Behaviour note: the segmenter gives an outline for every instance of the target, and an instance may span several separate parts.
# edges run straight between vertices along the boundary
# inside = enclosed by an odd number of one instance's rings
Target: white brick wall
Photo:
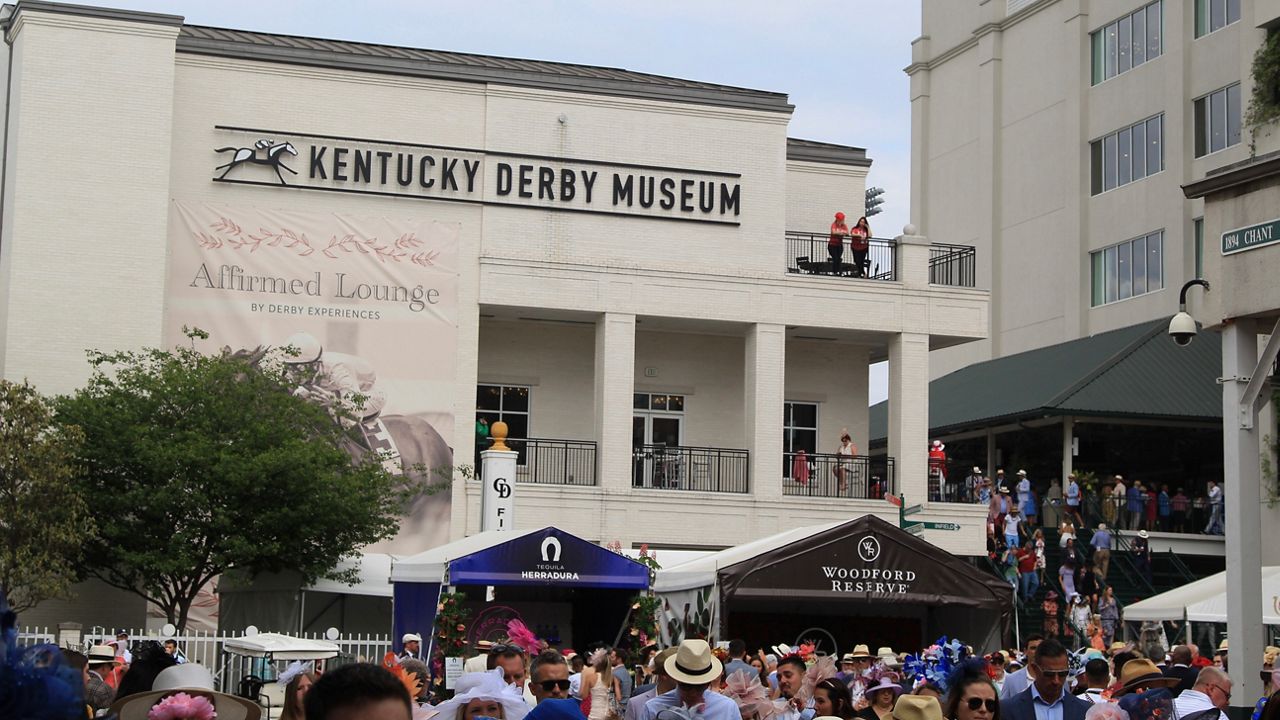
[[[825,232],[831,224],[837,211],[844,212],[850,225],[864,213],[867,167],[825,165],[811,162],[788,161],[786,167],[786,230],[809,232]],[[892,236],[894,232],[879,232],[877,236]]]

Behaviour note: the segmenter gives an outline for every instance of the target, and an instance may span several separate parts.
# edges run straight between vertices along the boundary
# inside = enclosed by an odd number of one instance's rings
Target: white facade
[[[896,459],[898,487],[913,501],[925,499],[928,350],[986,337],[988,292],[928,284],[929,244],[920,236],[898,238],[896,280],[859,280],[788,273],[785,230],[824,231],[834,210],[860,214],[868,162],[861,149],[788,141],[786,96],[599,69],[515,61],[515,69],[462,67],[416,56],[420,51],[354,52],[347,45],[183,26],[181,18],[23,1],[8,18],[9,78],[0,253],[0,375],[29,379],[45,393],[70,392],[86,379],[85,347],[107,350],[161,345],[170,200],[378,216],[422,216],[461,227],[456,374],[452,431],[456,461],[471,463],[478,383],[527,389],[529,437],[595,442],[595,485],[523,483],[517,487],[517,528],[552,524],[594,541],[724,548],[800,523],[811,524],[873,512],[896,516],[887,502],[783,496],[782,415],[786,402],[817,403],[819,451],[833,452],[840,428],[849,428],[859,449],[867,448],[867,365],[888,358],[892,367],[889,455]],[[508,154],[565,167],[579,160],[601,166],[691,168],[740,185],[737,207],[683,220],[558,209],[555,201],[500,204],[489,177],[466,203],[366,192],[308,192],[296,187],[211,181],[215,147],[269,132],[278,136],[464,150],[485,161]],[[713,492],[635,487],[634,393],[683,395],[682,445],[747,451],[746,492]],[[927,538],[961,555],[983,553],[984,508],[930,508],[916,518],[962,522],[964,532],[927,531]],[[479,531],[479,484],[454,484],[451,537]],[[307,174],[305,155],[294,165]]]
[[[1000,357],[1173,314],[1177,307],[1177,289],[1196,274],[1196,221],[1205,215],[1203,199],[1185,199],[1179,187],[1204,177],[1209,170],[1249,156],[1250,130],[1215,152],[1212,140],[1203,155],[1197,147],[1197,101],[1231,87],[1231,119],[1242,117],[1252,90],[1250,71],[1253,55],[1280,12],[1280,4],[1267,0],[1048,0],[998,2],[923,0],[922,35],[913,43],[912,86],[912,216],[931,240],[977,246],[978,286],[992,288],[990,339],[933,354],[934,377],[974,362]],[[1160,288],[1136,293],[1137,285],[1094,304],[1090,254],[1113,246],[1161,233]],[[1135,137],[1124,130],[1154,117],[1162,127],[1161,163],[1110,186],[1094,192],[1092,146]],[[1141,49],[1120,45],[1115,73],[1108,77],[1106,43],[1096,79],[1091,34],[1116,32],[1120,44],[1141,23],[1147,40]],[[1256,137],[1258,154],[1280,147],[1280,135],[1265,131]]]

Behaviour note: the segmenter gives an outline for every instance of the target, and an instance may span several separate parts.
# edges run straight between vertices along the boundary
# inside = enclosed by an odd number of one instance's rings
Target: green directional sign
[[[903,516],[909,516],[923,511],[923,505],[918,504],[908,507],[904,508],[902,512]]]
[[[1221,237],[1222,254],[1227,255],[1252,249],[1280,241],[1280,219],[1224,232]]]
[[[960,524],[947,522],[924,522],[920,524],[926,529],[935,530],[958,531],[961,529]]]
[[[926,525],[925,523],[914,523],[904,527],[903,529],[912,534],[917,535],[922,535]]]

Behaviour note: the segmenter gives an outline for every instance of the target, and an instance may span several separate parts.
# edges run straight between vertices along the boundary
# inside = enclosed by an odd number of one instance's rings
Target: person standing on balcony
[[[1118,529],[1124,529],[1125,525],[1124,516],[1127,489],[1122,476],[1117,474],[1114,478],[1115,481],[1110,498],[1109,506],[1112,517],[1107,517],[1107,522],[1111,523],[1114,522],[1114,526]]]
[[[964,481],[963,496],[960,500],[966,502],[974,502],[976,497],[978,502],[985,502],[977,495],[984,483],[984,479],[980,467],[974,466],[970,475],[967,476]]]
[[[1210,480],[1208,484],[1208,495],[1209,509],[1211,514],[1209,522],[1205,529],[1205,534],[1218,535],[1224,534],[1223,517],[1224,499],[1222,490],[1215,481]]]
[[[1168,484],[1162,484],[1157,495],[1158,523],[1156,529],[1163,531],[1169,531],[1171,527],[1171,500],[1168,490]]]
[[[1128,529],[1133,530],[1140,530],[1142,522],[1142,514],[1144,507],[1144,495],[1141,482],[1135,480],[1132,487],[1129,488],[1126,495],[1127,501],[1128,520],[1129,522]]]
[[[864,215],[859,218],[855,226],[849,232],[851,249],[854,268],[854,277],[867,277],[867,257],[871,233],[867,219]]]
[[[1084,524],[1080,510],[1081,500],[1081,490],[1075,474],[1071,473],[1068,477],[1068,483],[1066,491],[1066,499],[1067,513],[1075,518],[1075,523],[1082,528]]]
[[[845,221],[845,214],[841,212],[836,212],[834,221],[831,225],[828,243],[828,251],[831,261],[833,274],[838,275],[842,274],[842,258],[845,238],[849,236],[850,231]]]
[[[934,439],[928,452],[928,470],[930,481],[930,500],[945,500],[944,496],[946,481],[946,462],[945,445]]]
[[[1172,531],[1182,533],[1186,531],[1186,526],[1187,516],[1190,505],[1190,500],[1185,494],[1183,488],[1179,487],[1176,493],[1170,500]]]
[[[837,463],[832,473],[837,477],[839,484],[838,489],[841,494],[847,490],[849,475],[854,472],[854,458],[857,454],[857,450],[847,429],[842,429],[839,446],[836,451]]]

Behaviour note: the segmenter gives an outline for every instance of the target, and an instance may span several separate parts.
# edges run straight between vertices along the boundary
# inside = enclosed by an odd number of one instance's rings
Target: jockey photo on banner
[[[170,226],[169,296],[166,311],[166,345],[182,342],[184,325],[210,332],[209,352],[223,347],[254,361],[281,361],[297,395],[316,401],[351,431],[349,451],[355,458],[375,452],[389,473],[403,477],[406,484],[446,482],[451,475],[457,342],[458,224],[399,218],[359,217],[318,212],[296,212],[173,202]],[[447,491],[415,497],[396,537],[366,550],[396,554],[415,553],[448,541],[451,495]]]

